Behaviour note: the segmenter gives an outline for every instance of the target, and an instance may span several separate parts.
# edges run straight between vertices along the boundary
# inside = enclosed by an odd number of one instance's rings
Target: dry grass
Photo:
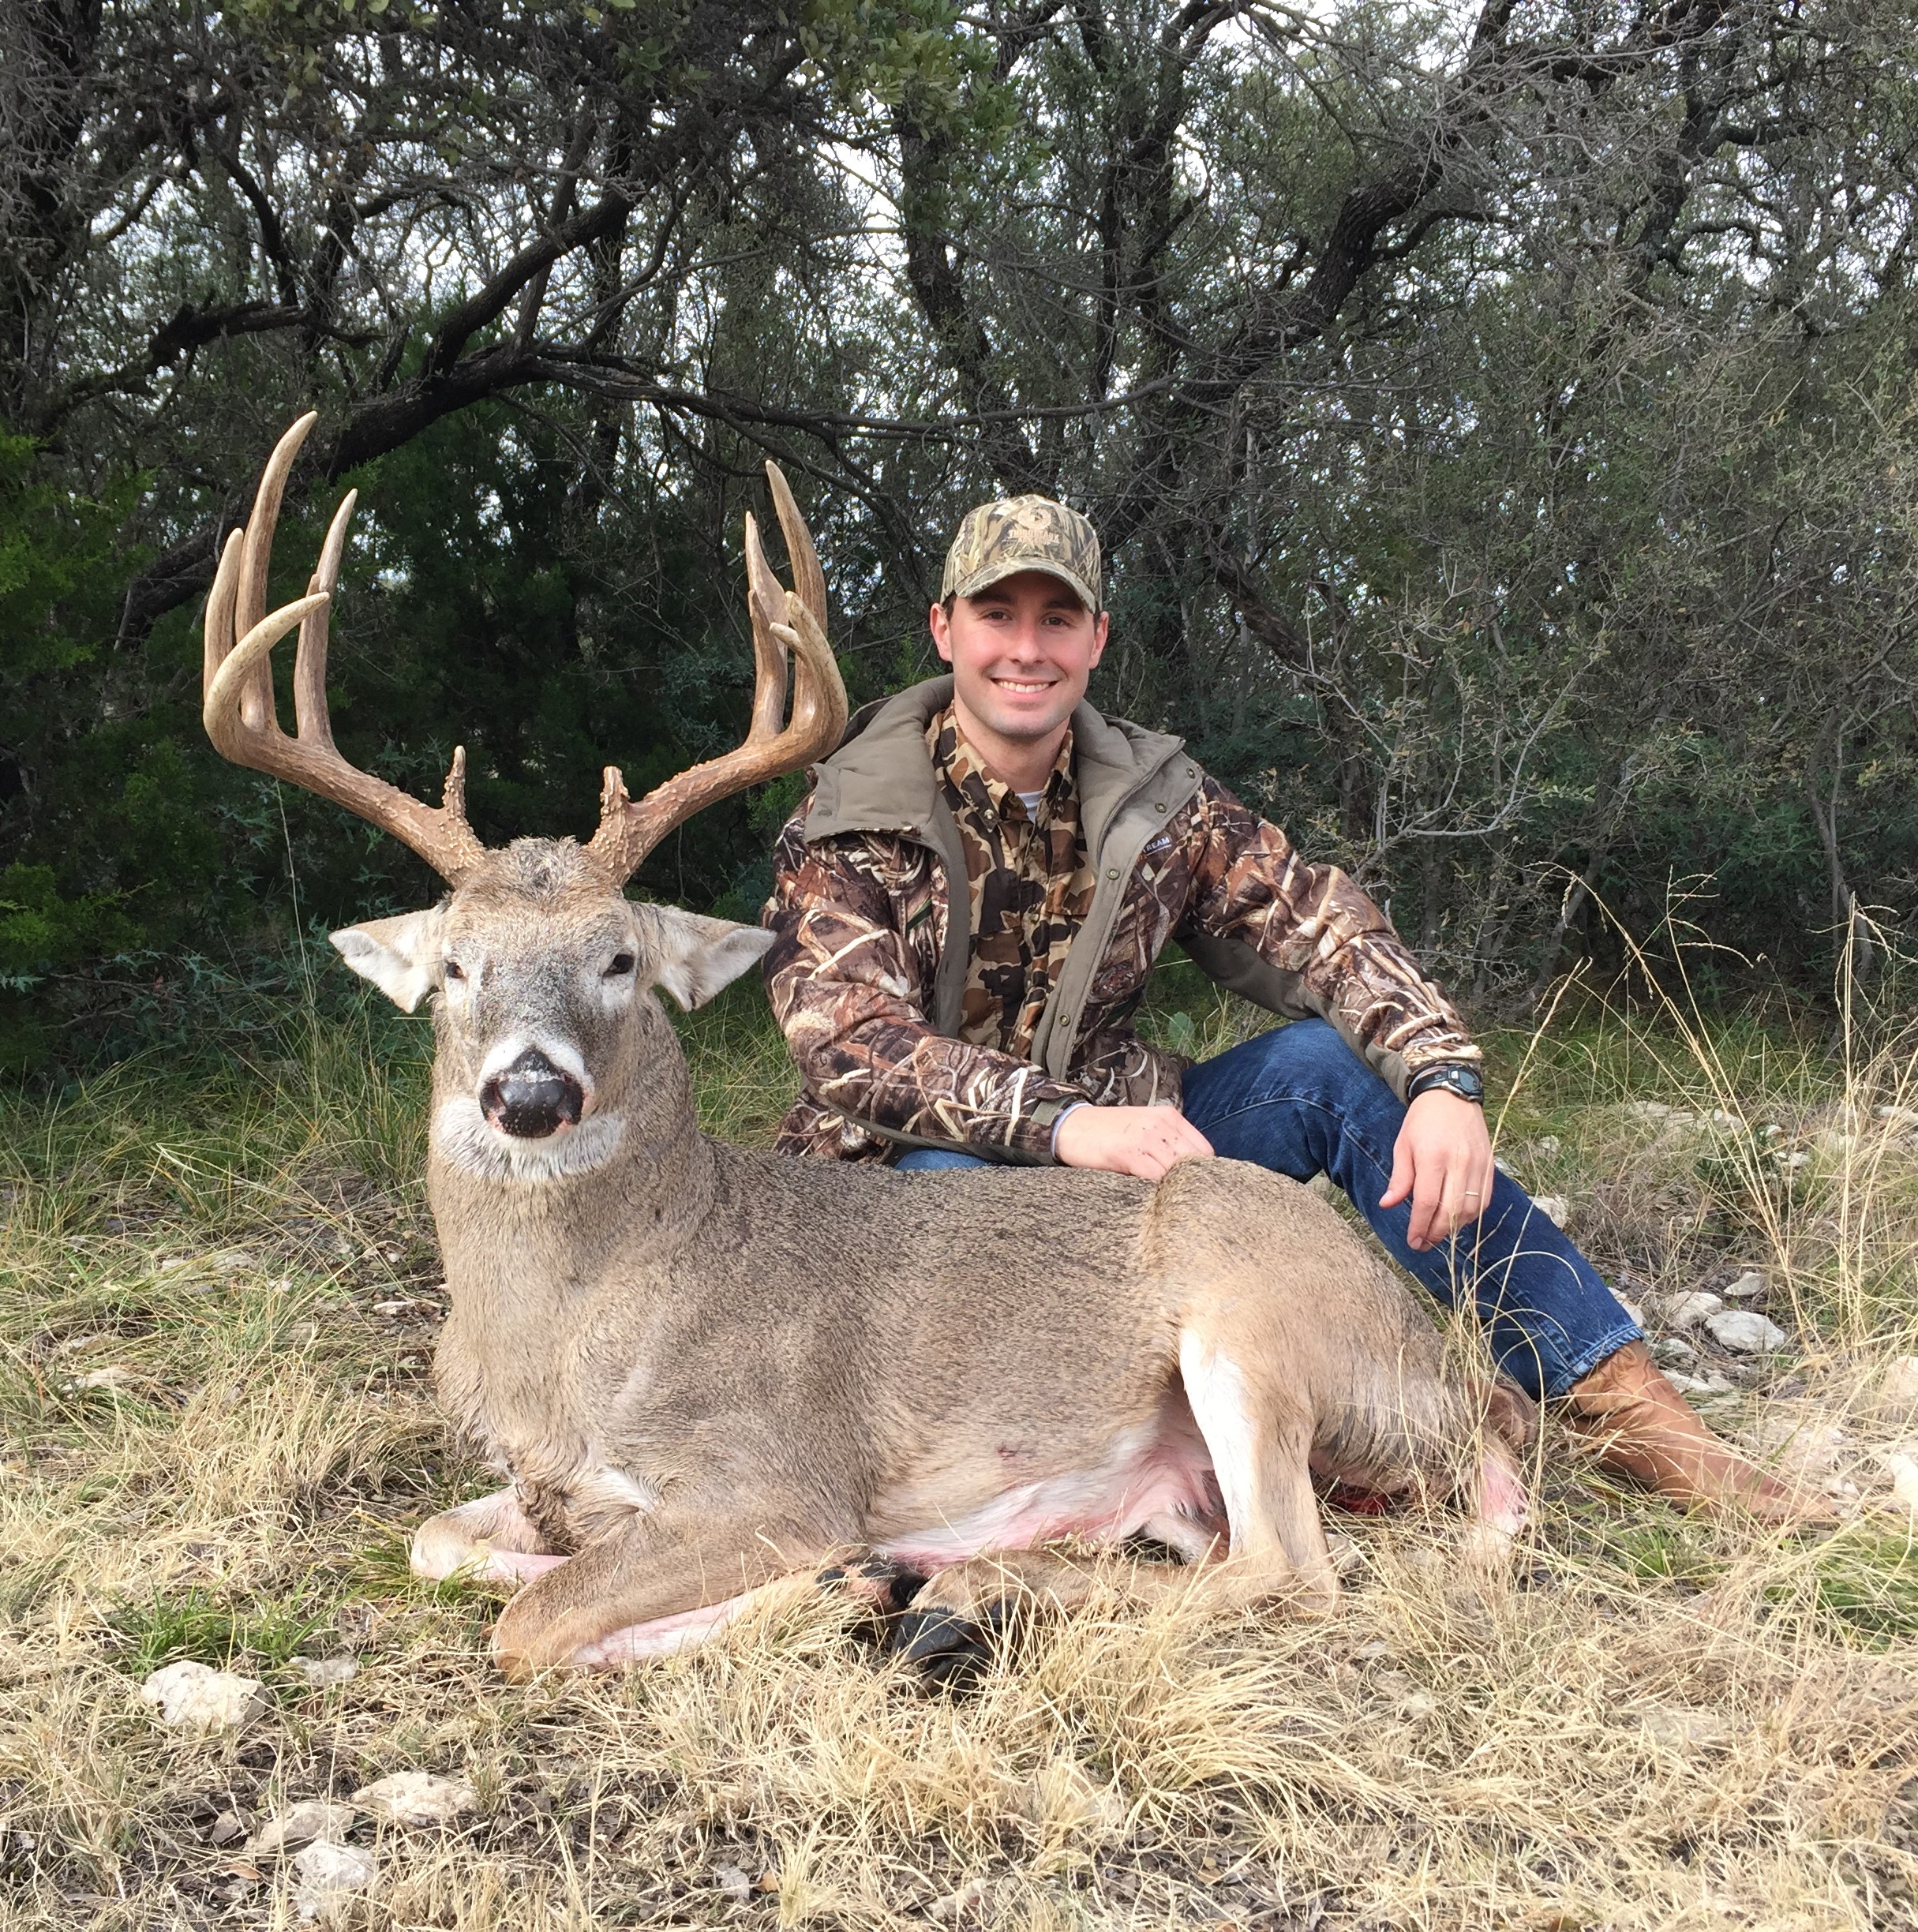
[[[456,1831],[360,1830],[381,1865],[364,1924],[498,1928],[629,1925],[1376,1927],[1885,1927],[1918,1926],[1918,1565],[1903,1518],[1876,1515],[1812,1547],[1701,1526],[1571,1474],[1547,1446],[1536,1528],[1509,1580],[1470,1579],[1421,1525],[1350,1518],[1352,1589],[1328,1623],[1212,1622],[1113,1604],[1028,1633],[968,1700],[933,1696],[859,1642],[830,1601],[736,1628],[704,1651],[612,1679],[506,1687],[482,1661],[491,1597],[406,1577],[405,1529],[481,1480],[442,1440],[426,1381],[439,1277],[418,1189],[421,1050],[313,1027],[281,1062],[188,1079],[131,1067],[58,1104],[20,1103],[1,1126],[0,1402],[7,1447],[0,1494],[0,1927],[290,1925],[287,1875],[211,1840],[222,1813],[253,1821],[405,1767],[464,1773],[481,1806]],[[1534,1187],[1570,1197],[1582,1238],[1642,1297],[1764,1265],[1795,1347],[1759,1388],[1734,1387],[1717,1415],[1882,1504],[1886,1455],[1918,1425],[1879,1391],[1885,1365],[1918,1349],[1918,1151],[1894,1108],[1911,1103],[1909,1040],[1842,1061],[1775,1033],[1598,1020],[1553,1040],[1507,1043],[1503,1154]],[[761,1135],[782,1105],[789,1075],[751,1002],[732,1000],[692,1036],[709,1125]],[[175,1656],[231,1664],[266,1683],[270,1709],[238,1742],[188,1742],[159,1728],[135,1695],[144,1671]],[[1217,1044],[1244,1019],[1204,1005],[1159,1023]],[[352,1680],[313,1690],[295,1660],[349,1653]],[[1646,1100],[1740,1121],[1673,1127]]]

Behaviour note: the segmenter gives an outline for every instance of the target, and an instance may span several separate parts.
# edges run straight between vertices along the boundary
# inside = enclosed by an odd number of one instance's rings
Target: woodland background
[[[199,728],[197,615],[215,556],[279,431],[309,405],[322,414],[283,519],[276,591],[298,593],[339,492],[362,492],[334,630],[333,721],[348,757],[431,797],[459,741],[482,836],[589,830],[605,761],[641,786],[738,738],[751,687],[739,537],[769,455],[784,464],[819,541],[856,702],[928,668],[923,618],[957,516],[982,495],[1041,489],[1085,508],[1107,540],[1115,643],[1093,692],[1103,706],[1171,730],[1309,851],[1349,864],[1469,1002],[1514,1007],[1581,961],[1601,979],[1681,907],[1723,974],[1828,994],[1836,957],[1879,974],[1918,897],[1917,26],[1898,0],[1489,0],[1482,9],[1272,0],[0,0],[0,1065],[46,1071],[195,1031],[209,1001],[294,983],[290,933],[424,902],[435,887],[410,855],[331,807],[221,763]],[[795,780],[706,813],[646,867],[642,889],[750,917]]]

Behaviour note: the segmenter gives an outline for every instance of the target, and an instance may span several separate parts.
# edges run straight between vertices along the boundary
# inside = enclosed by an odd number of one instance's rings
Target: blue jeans
[[[1393,1259],[1446,1307],[1458,1306],[1463,1291],[1485,1327],[1491,1349],[1503,1372],[1533,1397],[1557,1397],[1641,1331],[1588,1261],[1509,1175],[1497,1174],[1489,1207],[1450,1241],[1421,1252],[1407,1245],[1412,1203],[1380,1209],[1406,1107],[1327,1023],[1313,1019],[1273,1029],[1186,1073],[1182,1111],[1221,1155],[1249,1161],[1302,1181],[1324,1172],[1349,1196]],[[974,1155],[947,1150],[914,1149],[897,1163],[903,1172],[988,1164]]]

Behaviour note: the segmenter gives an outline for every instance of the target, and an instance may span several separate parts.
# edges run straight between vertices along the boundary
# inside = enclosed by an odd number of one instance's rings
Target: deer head
[[[623,886],[661,839],[710,802],[803,766],[837,747],[848,716],[845,688],[826,635],[824,580],[809,534],[777,466],[766,466],[796,586],[785,591],[766,562],[752,515],[745,518],[745,546],[757,678],[751,724],[743,743],[631,800],[616,767],[604,771],[599,826],[589,842],[527,837],[489,851],[464,816],[464,747],[455,750],[437,809],[348,764],[333,744],[324,691],[328,616],[356,493],[348,492],[333,518],[306,595],[270,612],[264,608],[272,538],[287,473],[317,416],[308,414],[283,436],[266,466],[247,526],[229,537],[206,609],[203,721],[224,757],[331,799],[406,843],[448,881],[450,893],[428,911],[353,926],[331,935],[346,962],[409,1012],[433,994],[436,1034],[435,1146],[459,1165],[481,1173],[534,1178],[598,1166],[619,1144],[635,1079],[671,1036],[653,989],[663,988],[689,1009],[710,998],[762,954],[770,934],[626,897]],[[268,653],[297,625],[294,736],[282,731],[276,713]],[[790,719],[786,707],[789,655],[795,665]]]

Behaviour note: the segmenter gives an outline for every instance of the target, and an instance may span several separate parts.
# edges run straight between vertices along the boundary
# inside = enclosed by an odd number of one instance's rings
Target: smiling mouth
[[[1049,691],[1052,687],[1051,681],[1036,681],[998,678],[992,680],[997,688],[1017,695],[1036,695]]]

